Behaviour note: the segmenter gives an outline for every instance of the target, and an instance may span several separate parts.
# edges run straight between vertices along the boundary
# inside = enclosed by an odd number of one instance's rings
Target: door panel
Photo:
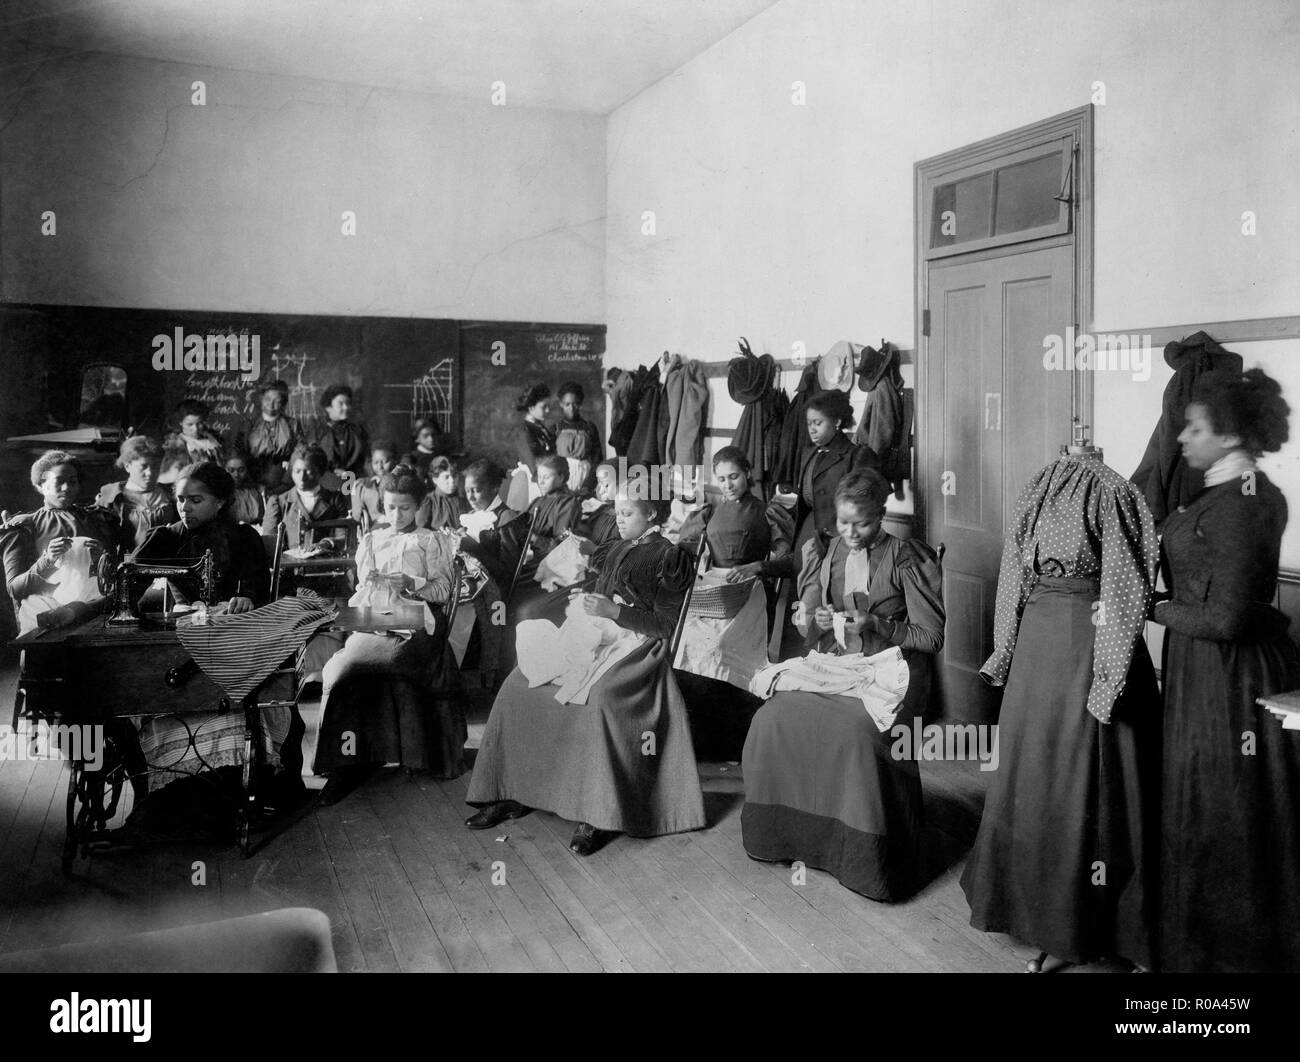
[[[931,326],[926,352],[922,469],[924,473],[928,541],[945,545],[946,648],[939,661],[944,715],[958,720],[993,721],[999,698],[977,675],[991,650],[993,615],[1004,530],[1019,493],[1028,477],[1056,456],[1060,444],[1069,440],[1071,373],[1043,369],[1044,339],[1051,334],[1065,336],[1072,314],[1073,254],[1068,244],[972,262],[952,259],[928,267],[928,292]]]

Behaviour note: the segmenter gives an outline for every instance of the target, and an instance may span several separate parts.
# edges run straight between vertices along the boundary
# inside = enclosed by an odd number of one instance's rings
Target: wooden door
[[[1059,244],[971,261],[961,257],[928,264],[929,335],[925,350],[925,395],[921,422],[924,495],[928,542],[945,545],[944,591],[947,614],[946,643],[940,661],[943,714],[947,719],[993,721],[1000,697],[977,676],[992,647],[993,620],[1003,536],[1018,494],[1029,477],[1057,455],[1061,443],[1069,442],[1071,373],[1044,367],[1045,338],[1054,334],[1065,340],[1072,316],[1073,249],[1067,240]]]

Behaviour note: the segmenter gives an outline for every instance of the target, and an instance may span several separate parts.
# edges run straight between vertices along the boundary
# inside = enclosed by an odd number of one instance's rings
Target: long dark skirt
[[[599,828],[645,837],[698,829],[707,824],[684,704],[667,662],[668,646],[661,640],[650,640],[613,666],[592,688],[586,705],[557,703],[554,684],[530,689],[518,668],[511,673],[495,700],[482,740],[467,797],[469,804],[481,805],[509,799]]]
[[[453,778],[462,774],[467,727],[458,692],[456,666],[443,636],[433,637],[421,631],[404,640],[390,635],[354,633],[324,667],[321,729],[313,769],[319,775],[341,766],[397,762],[412,768],[426,770],[438,777]]]
[[[1174,971],[1300,972],[1300,733],[1283,730],[1280,721],[1254,702],[1257,697],[1300,688],[1297,651],[1283,635],[1265,643],[1224,643],[1193,638],[1169,631],[1165,650],[1166,704],[1164,735],[1161,968]]]
[[[751,857],[769,861],[801,861],[807,866],[829,872],[845,886],[874,900],[903,900],[918,888],[920,834],[923,824],[923,798],[918,768],[914,759],[894,756],[891,731],[880,732],[858,697],[784,691],[773,696],[753,717],[742,755],[746,799],[741,818],[742,843]],[[896,723],[910,725],[915,706],[911,686]],[[929,668],[925,661],[908,662],[914,674]]]
[[[1148,967],[1153,963],[1156,915],[1161,708],[1153,670],[1144,642],[1137,642],[1126,685],[1107,724],[1100,723],[1086,708],[1093,667],[1095,581],[1052,578],[1036,585],[1025,607],[999,719],[999,763],[987,795],[978,835],[960,882],[972,909],[971,925],[985,931],[1006,933],[1066,961],[1082,962],[1117,956]]]

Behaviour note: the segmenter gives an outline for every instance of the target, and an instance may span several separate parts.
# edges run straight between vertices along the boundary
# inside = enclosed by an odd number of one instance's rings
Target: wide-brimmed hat
[[[897,359],[897,350],[893,345],[882,341],[880,350],[869,346],[864,348],[859,361],[858,376],[858,387],[865,392],[872,392],[894,365]]]
[[[840,340],[833,344],[829,350],[818,360],[818,380],[823,390],[837,389],[847,392],[851,389],[857,359],[864,347],[846,340]]]
[[[755,356],[743,336],[740,343],[741,354],[728,363],[728,390],[731,398],[742,406],[758,400],[774,378],[777,366],[770,354]]]

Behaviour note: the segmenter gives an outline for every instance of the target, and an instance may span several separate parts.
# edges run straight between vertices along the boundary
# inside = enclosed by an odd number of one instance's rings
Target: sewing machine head
[[[107,558],[101,569],[101,582],[108,581],[112,585],[104,587],[106,593],[111,592],[112,611],[107,621],[108,626],[174,627],[178,618],[189,613],[198,601],[211,605],[214,587],[213,558],[210,549],[196,562],[185,564],[123,560],[114,567]]]

